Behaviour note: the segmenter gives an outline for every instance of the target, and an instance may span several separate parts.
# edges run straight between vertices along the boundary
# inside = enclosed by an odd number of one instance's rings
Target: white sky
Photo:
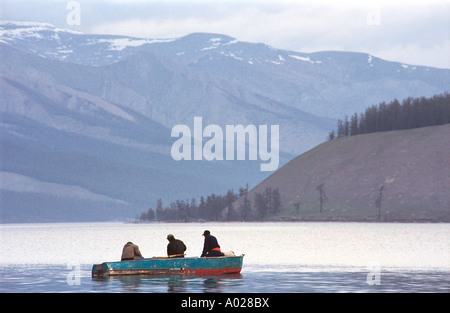
[[[71,0],[2,0],[0,7],[0,19],[48,22],[60,27],[73,28],[88,33],[125,35],[149,38],[170,38],[183,36],[193,32],[205,32],[225,34],[236,38],[241,41],[262,42],[277,48],[305,52],[333,50],[366,52],[385,59],[411,64],[450,68],[450,0],[407,1],[403,0],[358,1],[246,0],[78,0],[80,25],[67,25],[67,16],[72,11],[66,7]]]

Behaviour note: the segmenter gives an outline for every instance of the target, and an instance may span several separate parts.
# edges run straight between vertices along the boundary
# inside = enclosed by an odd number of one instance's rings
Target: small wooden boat
[[[92,268],[92,277],[106,276],[127,275],[199,275],[203,276],[208,275],[239,274],[242,268],[244,254],[239,256],[207,257],[200,258],[198,257],[176,258],[163,258],[159,257],[138,259],[133,261],[128,261],[106,262],[99,264],[94,264]]]

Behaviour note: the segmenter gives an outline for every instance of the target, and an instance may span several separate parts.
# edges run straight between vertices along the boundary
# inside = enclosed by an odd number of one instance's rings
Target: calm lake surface
[[[160,293],[175,292],[279,293],[312,292],[450,292],[450,224],[345,223],[327,223],[159,223],[141,224],[107,223],[10,224],[0,224],[0,292],[156,292]],[[166,254],[167,234],[171,233],[187,245],[187,256],[200,256],[203,245],[202,233],[207,228],[218,239],[223,251],[234,251],[236,255],[245,254],[241,275],[208,277],[153,277],[143,276],[99,279],[91,278],[91,264],[120,260],[123,245],[129,240],[138,245],[144,257],[162,256]]]

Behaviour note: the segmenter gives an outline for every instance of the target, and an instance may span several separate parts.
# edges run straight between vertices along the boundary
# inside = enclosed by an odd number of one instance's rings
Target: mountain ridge
[[[192,198],[246,185],[254,186],[269,174],[259,172],[259,161],[175,162],[169,154],[173,141],[170,131],[175,125],[184,124],[192,127],[194,117],[203,117],[204,124],[227,125],[280,125],[280,165],[323,142],[339,117],[364,109],[371,104],[414,96],[429,96],[447,91],[450,71],[386,61],[363,53],[329,52],[305,53],[277,49],[261,43],[242,42],[226,35],[198,33],[172,39],[148,39],[123,36],[87,34],[55,27],[50,24],[27,22],[0,22],[0,58],[7,61],[0,64],[0,128],[2,156],[0,171],[27,177],[27,181],[76,186],[85,190],[121,201],[118,210],[132,216],[155,204],[158,197],[167,202],[181,198]],[[14,210],[24,210],[38,203],[29,192],[19,193],[16,188],[13,194],[3,189],[2,205],[7,208],[7,220],[14,217]],[[55,211],[65,203],[75,209],[68,201],[48,197],[46,201]],[[92,205],[91,219],[95,219],[96,212],[107,207]]]

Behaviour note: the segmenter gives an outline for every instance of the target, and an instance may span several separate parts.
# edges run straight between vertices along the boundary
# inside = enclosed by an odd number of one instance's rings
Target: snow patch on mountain
[[[166,43],[174,41],[176,39],[159,39],[161,40],[153,39],[138,39],[125,37],[123,38],[105,39],[101,39],[96,42],[99,43],[109,43],[110,47],[109,50],[116,51],[121,51],[129,47],[138,47],[146,44],[161,43]]]
[[[228,52],[230,53],[222,52],[221,51],[221,55],[228,57],[230,57],[237,60],[242,61],[244,60],[244,58],[236,56],[234,53]]]
[[[33,37],[39,39],[44,38],[40,32],[47,31],[55,32],[57,33],[61,32],[81,35],[84,33],[69,29],[58,28],[53,25],[48,23],[30,22],[3,21],[0,21],[0,36],[6,39],[22,38]],[[57,37],[57,34],[52,35]]]
[[[323,63],[319,61],[320,62],[313,61],[309,58],[311,57],[304,57],[296,55],[289,55],[289,57],[302,61],[312,63],[312,64],[317,63]]]
[[[218,37],[212,37],[214,38],[210,38],[209,41],[212,44],[209,46],[205,47],[201,49],[201,51],[205,51],[209,50],[216,49],[222,46],[228,46],[239,42],[238,40],[234,39],[229,40],[228,42],[224,42],[224,38]]]

